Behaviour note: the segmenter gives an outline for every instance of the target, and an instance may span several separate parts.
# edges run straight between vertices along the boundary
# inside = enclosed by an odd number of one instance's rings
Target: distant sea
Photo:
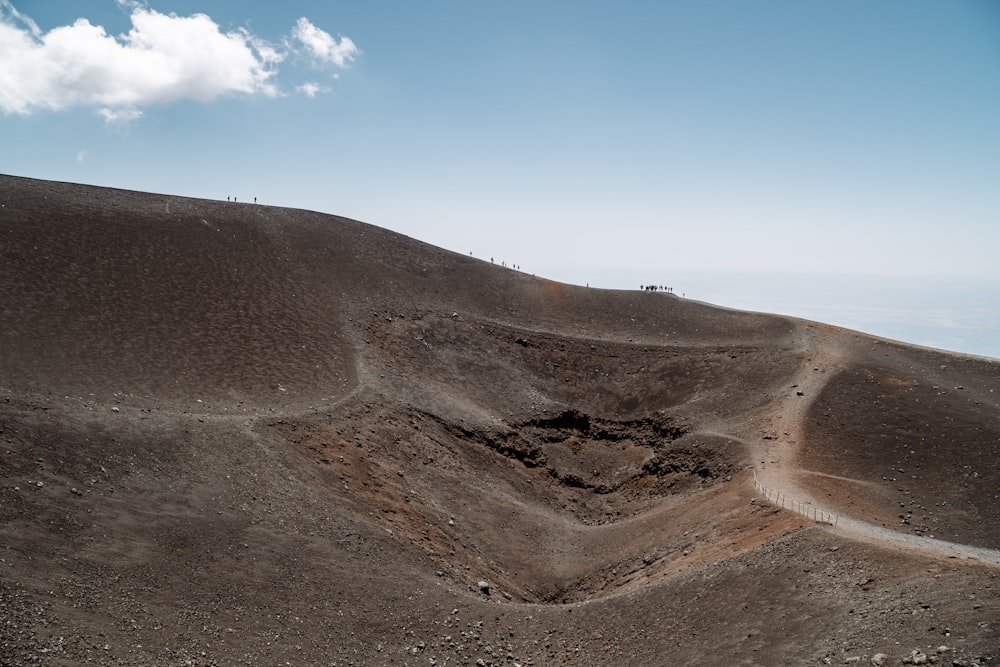
[[[1000,280],[854,275],[703,272],[699,271],[665,272],[661,275],[646,276],[634,271],[605,271],[582,281],[575,279],[567,282],[619,289],[638,289],[641,284],[654,283],[673,287],[675,294],[729,308],[788,315],[840,326],[887,338],[930,347],[1000,359]]]

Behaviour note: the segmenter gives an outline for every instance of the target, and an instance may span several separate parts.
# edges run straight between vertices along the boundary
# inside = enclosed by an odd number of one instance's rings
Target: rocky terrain
[[[728,310],[665,293],[593,289],[557,283],[440,249],[357,221],[306,211],[193,199],[0,176],[0,665],[751,665],[898,664],[996,665],[1000,656],[1000,362],[916,347],[792,318]]]

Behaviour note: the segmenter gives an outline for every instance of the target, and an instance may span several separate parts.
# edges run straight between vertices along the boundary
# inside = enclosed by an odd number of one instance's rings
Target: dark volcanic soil
[[[721,309],[663,294],[589,289],[556,283],[445,251],[356,221],[298,210],[181,198],[0,176],[0,665],[810,665],[916,661],[985,666],[1000,658],[1000,405],[1000,363],[908,346],[799,320]],[[851,530],[818,523],[756,495],[754,474],[772,489],[859,522]],[[878,537],[882,527],[912,537],[914,549]],[[920,546],[943,540],[957,544],[952,559]]]

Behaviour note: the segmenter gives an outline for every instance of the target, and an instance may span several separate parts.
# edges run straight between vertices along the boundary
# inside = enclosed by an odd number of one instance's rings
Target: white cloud
[[[76,159],[76,161],[81,163],[85,160],[87,155],[87,151],[84,149],[82,149],[77,152]]]
[[[106,107],[98,110],[98,114],[110,125],[126,125],[139,119],[144,115],[142,111],[138,109],[130,107],[122,108],[114,108]]]
[[[206,102],[227,94],[281,96],[276,80],[277,66],[285,60],[286,52],[243,29],[225,32],[208,16],[200,13],[185,17],[160,13],[135,0],[117,0],[120,7],[130,12],[131,30],[115,37],[83,18],[43,33],[31,19],[20,14],[8,0],[0,0],[0,112],[26,115],[39,110],[60,110],[79,106],[95,108],[108,123],[130,123],[143,116],[143,109],[187,99]],[[338,42],[303,17],[292,31],[319,63],[343,66],[354,58],[358,50],[346,36]],[[321,88],[299,88],[311,97]]]
[[[275,47],[266,41],[248,34],[248,40],[260,59],[264,62],[270,64],[277,64],[282,62],[285,58],[285,54],[280,51]]]
[[[317,94],[322,93],[329,92],[329,89],[321,86],[313,82],[307,82],[300,85],[296,86],[296,91],[311,98],[316,96]]]
[[[33,36],[38,37],[41,35],[41,31],[35,22],[29,17],[23,15],[11,4],[9,0],[0,0],[0,9],[9,14],[11,18],[19,22],[23,23]]]
[[[312,24],[307,18],[301,17],[297,22],[292,32],[292,37],[302,43],[308,53],[320,63],[331,64],[341,67],[345,67],[356,58],[359,52],[355,44],[350,38],[343,36],[339,41],[326,32]]]

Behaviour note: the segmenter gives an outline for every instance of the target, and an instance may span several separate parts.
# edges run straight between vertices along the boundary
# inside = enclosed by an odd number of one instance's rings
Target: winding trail
[[[799,513],[809,516],[814,510],[837,516],[835,530],[856,539],[895,549],[911,552],[917,551],[933,557],[964,559],[1000,567],[1000,551],[902,533],[844,514],[841,510],[824,504],[801,479],[806,476],[822,474],[798,469],[796,459],[805,437],[805,426],[810,405],[820,394],[825,385],[848,360],[841,338],[833,334],[822,325],[799,322],[796,341],[804,361],[790,380],[786,395],[777,398],[763,415],[770,431],[779,434],[774,439],[762,440],[752,437],[745,439],[750,446],[756,479],[762,485],[795,501]]]

